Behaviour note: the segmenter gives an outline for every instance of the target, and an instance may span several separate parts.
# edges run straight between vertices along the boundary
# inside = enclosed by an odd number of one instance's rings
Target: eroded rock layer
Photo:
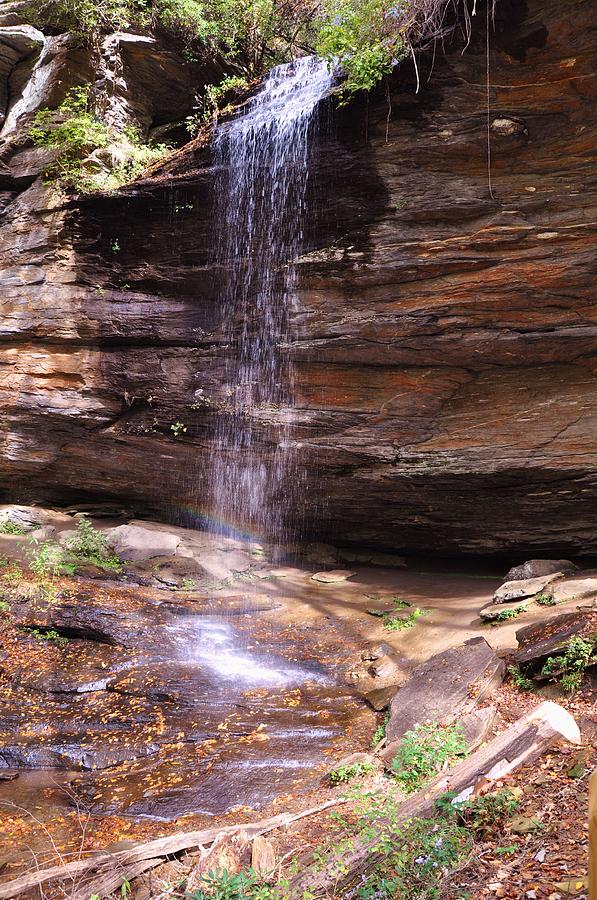
[[[597,100],[595,2],[513,1],[499,5],[491,41],[488,117],[484,16],[464,54],[460,44],[441,58],[419,60],[420,91],[413,71],[395,75],[388,104],[384,89],[369,101],[325,115],[313,152],[311,194],[291,352],[298,373],[292,433],[306,471],[306,518],[312,536],[410,550],[486,552],[514,547],[589,552],[597,550],[594,510],[597,497],[597,334],[593,299],[597,234]],[[64,205],[36,177],[34,150],[7,140],[2,181],[6,210],[0,235],[2,319],[0,354],[1,482],[5,495],[61,498],[90,494],[144,501],[177,518],[203,509],[205,462],[216,416],[226,414],[225,353],[214,247],[219,224],[213,217],[214,176],[207,147],[192,143],[143,181],[112,197],[97,197]],[[255,424],[267,455],[284,409],[255,409]],[[34,48],[22,35],[9,46],[27,62]],[[491,185],[488,181],[488,134],[491,154]],[[302,522],[305,510],[288,510]]]

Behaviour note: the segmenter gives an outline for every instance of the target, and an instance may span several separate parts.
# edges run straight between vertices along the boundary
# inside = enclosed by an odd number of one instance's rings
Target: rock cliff
[[[297,372],[297,407],[293,412],[293,435],[307,473],[305,499],[311,536],[412,551],[471,552],[546,548],[585,553],[597,551],[594,511],[597,498],[597,333],[593,298],[597,233],[597,99],[595,7],[594,0],[507,2],[499,4],[491,37],[488,117],[484,14],[465,53],[461,43],[394,76],[389,90],[335,111],[326,108],[313,152],[310,209],[290,353]],[[192,518],[202,507],[205,461],[214,421],[225,397],[222,337],[214,243],[219,222],[213,222],[214,173],[205,141],[188,144],[146,178],[115,195],[60,201],[40,179],[40,153],[23,138],[28,109],[58,99],[90,62],[62,35],[48,39],[6,16],[0,29],[4,126],[0,136],[2,220],[0,231],[0,348],[1,490],[6,498],[116,497],[154,506],[172,518]],[[148,130],[179,120],[192,106],[192,87],[201,76],[156,47],[114,35],[104,57],[117,52],[126,76],[108,95]],[[284,410],[266,409],[254,413],[266,449]],[[40,53],[48,59],[41,79]]]

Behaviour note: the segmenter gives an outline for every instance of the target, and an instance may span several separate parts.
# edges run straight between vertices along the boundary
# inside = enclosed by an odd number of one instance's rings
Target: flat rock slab
[[[505,581],[525,580],[557,573],[567,573],[572,572],[577,568],[575,564],[569,560],[533,559],[510,569],[506,575]]]
[[[329,571],[323,571],[315,573],[311,576],[311,580],[321,583],[328,584],[340,583],[345,581],[354,576],[356,573],[346,570],[333,570]]]
[[[548,591],[551,595],[556,603],[562,603],[568,601],[579,600],[586,600],[597,596],[597,577],[593,576],[572,578],[559,581]]]
[[[135,561],[148,559],[153,557],[174,556],[181,540],[180,536],[167,531],[161,531],[144,527],[140,525],[121,525],[106,532],[107,537],[117,553],[122,559]]]
[[[428,720],[445,725],[473,710],[492,688],[502,682],[505,665],[483,637],[476,637],[459,646],[448,650],[434,656],[426,662],[414,669],[409,680],[394,696],[390,705],[390,717],[386,730],[389,744],[396,741],[417,724]]]
[[[564,576],[564,572],[559,572],[535,578],[520,580],[508,581],[501,585],[496,591],[493,597],[493,603],[504,603],[522,598],[534,596],[542,592],[551,584]]]
[[[503,620],[504,622],[516,617],[516,615],[521,614],[525,611],[533,601],[532,598],[521,598],[521,599],[505,603],[497,604],[493,603],[480,611],[479,616],[483,621],[492,622],[496,624]],[[507,616],[510,611],[514,615]]]
[[[597,611],[578,611],[561,614],[542,622],[530,625],[520,629],[515,633],[520,648],[513,656],[513,662],[517,665],[523,665],[542,659],[559,651],[566,645],[570,638],[577,635],[582,636],[590,633],[594,633],[597,629]]]

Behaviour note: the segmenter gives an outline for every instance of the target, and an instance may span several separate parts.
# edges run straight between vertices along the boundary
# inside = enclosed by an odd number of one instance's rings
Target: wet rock
[[[523,598],[532,597],[542,592],[550,585],[554,582],[563,577],[563,572],[558,572],[539,577],[527,579],[508,581],[501,585],[495,592],[493,598],[493,603],[500,604]]]
[[[578,568],[574,563],[568,560],[534,559],[525,562],[510,569],[504,578],[505,582],[521,580],[526,580],[558,573],[568,574]]]
[[[400,738],[417,723],[428,721],[446,724],[471,711],[503,680],[505,665],[483,637],[476,637],[461,645],[438,654],[412,671],[409,681],[393,696],[390,707],[390,718],[385,731],[390,744]]]
[[[356,573],[346,570],[332,570],[330,571],[324,571],[315,573],[311,576],[311,580],[326,584],[333,584],[343,582],[354,576]]]
[[[558,652],[566,645],[570,638],[577,635],[583,637],[594,634],[597,629],[597,611],[584,611],[581,610],[562,614],[538,623],[529,625],[515,632],[519,647],[512,658],[514,664],[519,666],[537,662],[548,656]]]

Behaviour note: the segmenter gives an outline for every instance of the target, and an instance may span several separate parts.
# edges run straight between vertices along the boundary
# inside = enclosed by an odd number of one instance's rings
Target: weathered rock
[[[381,549],[485,552],[516,548],[531,555],[597,551],[596,332],[592,311],[597,201],[589,136],[596,126],[592,32],[557,0],[531,0],[525,5],[499,4],[491,52],[491,195],[488,190],[486,98],[480,88],[486,73],[484,26],[479,21],[465,54],[458,43],[435,57],[419,56],[420,90],[407,64],[390,79],[391,119],[384,89],[339,110],[333,135],[323,133],[314,145],[310,175],[311,194],[288,351],[294,365],[297,410],[283,412],[306,472],[299,521],[309,521],[311,538]],[[209,149],[197,142],[123,193],[73,202],[68,209],[37,181],[32,159],[13,164],[13,149],[4,145],[1,189],[7,192],[0,242],[2,296],[0,426],[6,446],[0,464],[0,486],[14,497],[29,495],[71,500],[105,496],[170,510],[180,521],[205,500],[210,468],[204,464],[225,399],[227,342],[217,302],[221,284],[214,246],[217,234],[212,205],[215,177]],[[170,74],[174,62],[151,43],[113,36],[104,49],[106,103],[117,95],[146,125],[157,127],[181,116],[179,101],[207,75]],[[57,86],[63,93],[90,63],[88,53],[67,47]],[[261,419],[258,431],[266,456],[276,441]],[[180,420],[188,429],[175,439],[170,426]],[[198,391],[211,400],[192,407]],[[121,64],[127,88],[115,74]],[[155,78],[162,61],[168,74]]]
[[[166,530],[149,529],[140,525],[129,524],[118,526],[106,532],[106,536],[121,559],[134,561],[175,555],[181,537]]]
[[[516,632],[519,648],[512,658],[515,665],[524,665],[538,661],[561,650],[573,636],[586,636],[594,634],[597,629],[597,611],[584,611],[580,610],[552,617],[542,622],[526,626]]]
[[[505,582],[509,582],[519,580],[526,580],[558,573],[568,574],[578,568],[574,563],[568,560],[532,559],[520,565],[515,566],[509,570],[505,577]]]
[[[414,669],[408,682],[396,692],[390,704],[390,718],[385,730],[390,746],[417,724],[428,720],[442,724],[447,724],[473,710],[503,678],[505,665],[483,637],[478,637],[434,656],[426,662]]]
[[[569,601],[584,601],[597,598],[597,576],[588,575],[584,577],[572,578],[559,581],[550,587],[548,592],[556,603],[561,603]]]
[[[522,580],[508,581],[501,585],[495,592],[493,596],[493,603],[498,604],[502,604],[519,599],[532,597],[542,592],[550,585],[564,576],[562,572],[555,573],[534,578]]]
[[[311,576],[311,580],[325,584],[333,584],[343,582],[354,576],[356,574],[348,570],[331,570],[329,571],[323,571],[315,573]]]

